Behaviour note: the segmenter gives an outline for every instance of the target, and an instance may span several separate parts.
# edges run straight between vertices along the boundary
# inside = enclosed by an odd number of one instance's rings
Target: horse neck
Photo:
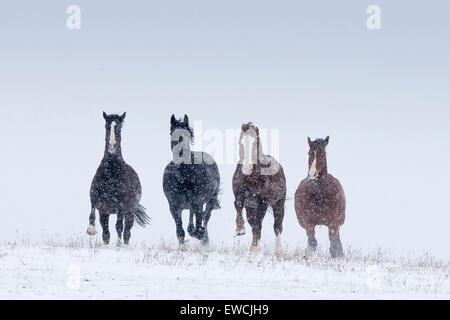
[[[263,162],[264,165],[268,161],[267,157],[263,150],[261,141],[259,135],[257,138],[257,166],[260,167],[261,167],[261,160],[265,160]]]
[[[319,178],[326,178],[328,175],[327,164],[327,160],[325,155],[325,159],[324,159],[322,167],[319,170]]]
[[[115,163],[113,162],[121,163],[125,163],[124,159],[123,158],[120,145],[118,145],[116,153],[112,154],[108,152],[108,142],[105,147],[104,155],[103,160],[106,162]]]

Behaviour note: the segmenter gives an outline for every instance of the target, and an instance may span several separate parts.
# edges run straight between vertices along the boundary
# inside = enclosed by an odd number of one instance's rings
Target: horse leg
[[[190,211],[190,215],[188,229],[187,228],[188,234],[192,237],[194,237],[195,233],[195,229],[193,219],[194,215],[194,211],[191,207]]]
[[[109,215],[103,212],[100,212],[100,221],[103,231],[102,235],[103,241],[105,245],[108,245],[110,241],[109,222]]]
[[[214,208],[216,199],[212,199],[207,203],[205,212],[204,213],[204,218],[203,226],[205,231],[204,236],[202,242],[203,245],[207,245],[209,244],[208,227],[208,223],[210,219],[212,211]]]
[[[247,215],[247,219],[252,228],[253,236],[252,246],[250,250],[253,251],[259,249],[259,244],[261,237],[262,222],[266,213],[268,205],[264,202],[260,202],[257,208],[246,208]]]
[[[122,211],[119,211],[118,216],[117,214],[116,229],[118,238],[117,241],[117,245],[118,247],[122,246],[122,237],[123,227],[124,215]]]
[[[245,235],[245,224],[242,212],[243,212],[244,204],[244,196],[240,193],[239,193],[235,201],[235,208],[237,212],[236,227],[236,236],[240,236]]]
[[[285,212],[285,199],[282,199],[273,206],[274,220],[274,230],[276,237],[276,243],[275,250],[276,248],[276,253],[282,253],[281,236],[283,229],[283,223]]]
[[[194,210],[195,218],[195,230],[194,235],[198,240],[202,240],[203,239],[205,234],[205,230],[203,227],[203,206],[198,204],[194,204],[193,203],[192,208]]]
[[[317,241],[315,237],[315,225],[311,224],[309,224],[305,227],[308,239],[308,249],[314,252],[315,250],[316,252],[317,245]]]
[[[134,214],[132,213],[127,213],[129,214],[125,214],[125,222],[124,237],[124,241],[125,245],[128,245],[131,237],[131,230],[134,224]]]
[[[97,232],[95,226],[95,207],[92,203],[91,208],[91,212],[89,216],[89,225],[87,230],[87,234],[91,236],[93,236],[97,234]]]
[[[331,244],[330,251],[331,257],[334,258],[342,257],[344,255],[339,233],[339,226],[330,226],[329,229],[329,236]]]
[[[176,225],[176,232],[178,240],[180,245],[182,245],[184,244],[185,234],[182,224],[182,210],[171,207],[170,210],[173,217],[175,221]]]

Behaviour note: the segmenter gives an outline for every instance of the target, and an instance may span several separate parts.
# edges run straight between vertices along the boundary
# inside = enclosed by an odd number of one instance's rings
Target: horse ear
[[[324,141],[324,146],[327,146],[329,142],[329,137],[328,135]]]
[[[123,122],[126,117],[126,112],[124,112],[120,117],[120,121]]]
[[[259,138],[259,129],[260,128],[256,127],[256,133]]]
[[[312,146],[312,142],[310,138],[308,136],[307,140],[308,138],[308,143],[311,148]]]
[[[173,127],[176,123],[176,119],[174,113],[171,118],[171,124]]]
[[[105,120],[108,120],[108,116],[103,110],[103,116]]]
[[[187,127],[189,124],[189,119],[187,115],[185,115],[184,118],[184,123]]]

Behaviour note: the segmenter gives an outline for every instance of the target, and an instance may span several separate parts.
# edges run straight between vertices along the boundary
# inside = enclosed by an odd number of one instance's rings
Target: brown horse
[[[339,230],[345,220],[345,214],[346,202],[344,192],[342,187],[338,180],[328,173],[326,155],[325,149],[329,142],[329,136],[325,139],[318,139],[313,142],[308,138],[309,148],[309,172],[308,177],[301,182],[295,194],[295,208],[300,225],[306,230],[308,238],[308,246],[310,250],[315,251],[317,246],[317,241],[315,237],[315,225],[326,225],[329,229],[329,236],[331,244],[330,253],[333,258],[344,256],[339,234]]]
[[[269,206],[272,207],[275,221],[274,226],[276,237],[276,248],[277,252],[281,252],[281,234],[283,230],[282,225],[285,211],[286,187],[286,179],[281,165],[272,157],[264,154],[262,148],[259,133],[259,129],[251,123],[243,124],[239,142],[239,148],[240,159],[233,178],[233,190],[235,197],[235,207],[237,211],[237,227],[236,232],[237,236],[245,234],[244,221],[242,214],[243,208],[245,207],[248,221],[252,228],[253,234],[253,239],[251,250],[258,249],[261,234],[262,222]]]

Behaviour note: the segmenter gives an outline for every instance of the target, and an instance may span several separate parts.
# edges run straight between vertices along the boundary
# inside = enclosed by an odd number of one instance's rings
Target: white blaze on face
[[[317,156],[315,150],[314,153],[314,159],[311,165],[309,172],[309,179],[315,179],[317,176]]]
[[[246,175],[252,174],[251,173],[253,169],[253,155],[255,144],[256,138],[248,135],[244,135],[243,140],[244,154],[243,169],[243,173]]]
[[[110,138],[109,141],[109,148],[110,152],[114,152],[114,150],[116,142],[115,127],[117,124],[114,120],[111,124]]]

